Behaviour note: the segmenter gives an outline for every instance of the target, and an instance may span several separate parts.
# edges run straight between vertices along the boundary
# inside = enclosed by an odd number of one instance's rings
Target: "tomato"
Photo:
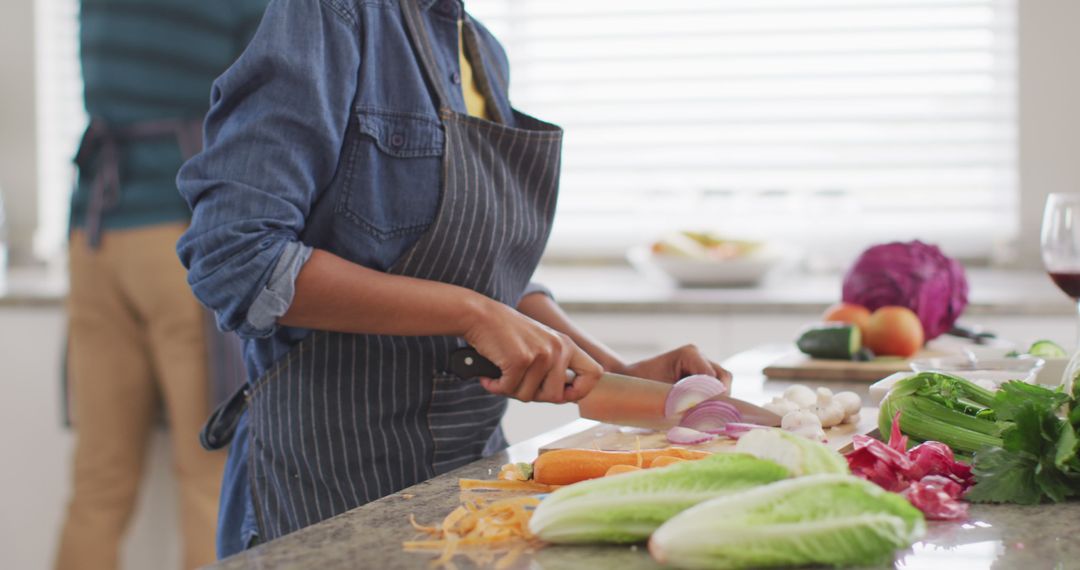
[[[864,345],[870,348],[878,356],[886,355],[908,357],[915,355],[920,349],[924,343],[925,337],[921,323],[917,315],[908,308],[899,306],[886,306],[880,308],[870,315],[864,334]]]
[[[822,320],[828,322],[841,322],[856,325],[864,335],[867,331],[867,327],[871,314],[869,310],[860,305],[842,302],[834,305],[825,311]]]

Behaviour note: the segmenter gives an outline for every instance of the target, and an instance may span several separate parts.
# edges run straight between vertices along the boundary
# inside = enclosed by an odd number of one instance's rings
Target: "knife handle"
[[[469,346],[454,351],[450,356],[449,367],[450,372],[462,378],[486,377],[496,379],[502,376],[502,370],[492,362],[483,356],[473,347]]]

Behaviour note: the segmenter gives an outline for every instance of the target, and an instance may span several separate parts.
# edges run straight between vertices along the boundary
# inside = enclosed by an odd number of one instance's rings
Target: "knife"
[[[669,383],[612,373],[604,373],[592,391],[578,403],[581,416],[606,423],[656,429],[667,429],[677,425],[677,420],[666,418],[664,412],[665,404],[673,385]],[[449,370],[461,378],[486,377],[496,379],[502,375],[502,371],[492,362],[480,354],[473,347],[464,347],[450,354]],[[742,400],[723,395],[708,399],[727,402],[742,414],[743,422],[775,427],[780,425],[780,416],[764,408]],[[572,371],[568,371],[572,378]]]

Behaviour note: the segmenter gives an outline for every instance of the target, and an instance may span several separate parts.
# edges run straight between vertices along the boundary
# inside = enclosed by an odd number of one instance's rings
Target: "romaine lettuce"
[[[650,551],[659,562],[683,568],[733,569],[755,567],[799,566],[811,564],[842,566],[889,562],[896,550],[908,547],[924,533],[925,523],[922,514],[901,496],[883,490],[878,486],[850,475],[822,474],[782,481],[707,501],[680,513],[655,531],[649,543]]]
[[[648,469],[581,482],[558,489],[543,500],[531,517],[530,530],[544,541],[555,543],[584,543],[593,542],[626,543],[643,541],[661,524],[684,509],[713,498],[787,478],[792,474],[777,463],[744,454],[719,453],[704,459],[680,462],[666,467]]]

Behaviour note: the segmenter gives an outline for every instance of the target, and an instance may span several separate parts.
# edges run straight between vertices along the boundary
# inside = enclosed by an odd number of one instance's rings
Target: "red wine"
[[[1049,275],[1056,285],[1070,297],[1074,299],[1080,299],[1080,272],[1050,272]]]

